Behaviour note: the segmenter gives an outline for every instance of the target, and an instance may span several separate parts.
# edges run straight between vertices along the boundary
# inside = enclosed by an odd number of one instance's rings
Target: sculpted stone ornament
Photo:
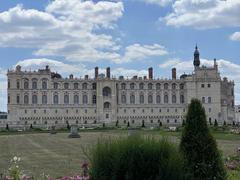
[[[70,135],[67,137],[72,138],[80,138],[80,135],[78,133],[78,126],[76,125],[71,125]]]

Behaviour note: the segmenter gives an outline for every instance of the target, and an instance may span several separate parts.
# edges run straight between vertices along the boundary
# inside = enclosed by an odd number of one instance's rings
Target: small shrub
[[[127,138],[103,141],[98,141],[97,145],[91,150],[89,155],[91,163],[90,176],[92,180],[102,180],[100,179],[109,180],[127,179],[130,180],[153,180],[157,179],[166,180],[179,180],[183,178],[182,169],[182,160],[180,155],[174,145],[165,140],[156,140],[152,138],[144,138],[137,136],[131,136]]]

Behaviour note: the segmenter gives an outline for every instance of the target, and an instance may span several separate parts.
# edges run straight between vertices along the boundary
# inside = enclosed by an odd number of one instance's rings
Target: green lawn
[[[120,136],[127,136],[128,131],[124,130],[108,130],[102,131],[98,131],[89,131],[81,132],[81,138],[77,139],[68,139],[68,133],[59,133],[55,135],[51,135],[47,133],[26,134],[14,135],[0,135],[0,174],[9,167],[10,159],[15,156],[19,156],[22,159],[20,164],[27,174],[31,173],[37,176],[43,173],[48,174],[54,177],[65,175],[72,175],[77,174],[80,170],[81,162],[87,159],[81,149],[94,145],[98,139],[109,138],[116,138]],[[240,136],[238,135],[219,133],[215,133],[214,135],[217,139],[219,147],[225,156],[230,155],[235,153],[237,147],[240,146]],[[172,141],[178,143],[181,135],[179,132],[148,131],[142,131],[144,130],[138,132],[140,133],[156,137],[160,137],[164,136],[168,137]]]

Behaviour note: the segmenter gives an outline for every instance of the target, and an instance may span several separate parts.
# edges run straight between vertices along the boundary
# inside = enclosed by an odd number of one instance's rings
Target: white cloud
[[[240,65],[227,60],[221,59],[217,61],[221,77],[226,77],[230,80],[234,80],[235,82],[235,87],[236,103],[239,104],[240,104],[240,83],[239,78],[240,80],[240,73],[239,75],[240,69]],[[177,72],[179,76],[184,73],[192,73],[193,69],[193,60],[185,61],[179,61],[174,64],[172,62],[174,61],[170,60],[159,65],[159,67],[164,68],[162,69],[167,69],[175,67],[177,68]],[[213,66],[214,61],[212,60],[205,59],[201,59],[201,65],[207,66],[208,67]]]
[[[204,29],[224,27],[239,27],[240,25],[239,17],[240,17],[240,0],[228,0],[224,1],[216,0],[177,0],[172,4],[173,11],[165,17],[160,19],[161,20],[165,21],[166,24],[170,26],[180,27],[183,26],[189,26],[193,27],[197,29]]]
[[[148,4],[152,4],[157,5],[163,7],[171,3],[173,0],[136,0],[134,1],[139,1],[144,2]]]
[[[167,68],[173,66],[174,66],[179,63],[180,63],[180,60],[176,59],[172,60],[169,60],[159,65],[160,68]]]
[[[231,40],[236,41],[240,41],[240,32],[236,32],[234,33],[230,36],[230,38]]]

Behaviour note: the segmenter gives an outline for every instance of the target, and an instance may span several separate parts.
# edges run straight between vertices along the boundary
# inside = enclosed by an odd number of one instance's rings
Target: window
[[[47,104],[47,95],[43,95],[42,98],[42,104]]]
[[[184,88],[184,84],[180,84],[180,89],[183,90]]]
[[[149,104],[153,103],[153,99],[152,95],[148,95],[148,102]]]
[[[164,89],[167,90],[168,88],[168,84],[166,82],[164,85]]]
[[[68,83],[64,83],[64,89],[69,89],[69,84]]]
[[[109,118],[109,114],[106,114],[106,118],[108,119]]]
[[[37,89],[37,81],[33,81],[32,84],[32,89]]]
[[[86,84],[88,83],[83,83],[82,85],[82,89],[86,90],[88,85]]]
[[[172,95],[172,103],[174,103],[175,105],[176,101],[176,95]]]
[[[211,97],[208,97],[208,103],[211,103],[212,102]]]
[[[32,98],[32,104],[37,104],[38,99],[37,96],[38,95],[33,95]]]
[[[17,95],[17,101],[16,99],[18,105],[20,102],[20,97],[21,96]]]
[[[184,95],[180,95],[180,103],[183,104],[185,102],[184,97]]]
[[[151,83],[148,84],[148,89],[151,90],[153,89],[153,84]]]
[[[96,90],[96,83],[93,83],[92,85],[92,89],[95,90]]]
[[[205,97],[202,97],[202,103],[205,103]]]
[[[29,89],[29,85],[28,81],[25,81],[24,84],[24,89]]]
[[[135,95],[130,95],[130,104],[135,104]]]
[[[54,89],[58,89],[58,83],[55,82],[54,85]]]
[[[156,85],[156,89],[159,90],[161,89],[161,87],[160,83],[157,83]]]
[[[126,97],[127,96],[123,95],[121,97],[121,101],[124,105],[126,102]]]
[[[144,95],[140,95],[140,104],[144,104]]]
[[[176,88],[176,84],[174,82],[172,85],[172,89],[175,90]]]
[[[168,103],[168,95],[164,95],[164,103]]]
[[[96,104],[96,95],[93,95],[92,98],[92,103],[95,104]]]
[[[135,88],[135,84],[133,83],[130,84],[130,89],[134,90],[133,89]]]
[[[83,104],[87,104],[88,102],[88,98],[86,94],[82,96],[84,97],[82,98],[83,100]]]
[[[28,104],[29,102],[29,96],[28,95],[24,95],[24,104]]]
[[[47,89],[47,83],[48,82],[44,81],[42,83],[42,89]]]
[[[208,84],[208,88],[212,87],[211,86],[211,84]]]
[[[8,90],[10,87],[10,80],[8,80]]]
[[[18,79],[17,84],[17,89],[20,89],[20,83]]]
[[[8,94],[8,104],[10,104],[10,96]]]
[[[208,109],[209,113],[211,113],[211,108]]]
[[[64,104],[69,104],[69,95],[64,95]]]
[[[144,89],[144,84],[142,83],[139,84],[139,89]]]
[[[203,84],[201,84],[201,87],[204,88],[206,86]]]
[[[111,89],[108,87],[104,87],[103,90],[102,94],[103,92],[103,96],[108,97],[112,96],[111,95]]]
[[[78,83],[74,83],[74,89],[78,89],[79,88],[79,84]]]
[[[104,105],[104,109],[110,109],[110,103],[109,102],[105,102]]]
[[[156,103],[159,104],[161,103],[161,97],[162,96],[158,95],[156,97]]]
[[[59,103],[59,99],[58,95],[54,95],[53,100],[54,104],[58,104]]]
[[[79,104],[79,96],[78,95],[74,95],[74,104]]]
[[[121,84],[121,89],[126,89],[126,84],[124,83]]]

